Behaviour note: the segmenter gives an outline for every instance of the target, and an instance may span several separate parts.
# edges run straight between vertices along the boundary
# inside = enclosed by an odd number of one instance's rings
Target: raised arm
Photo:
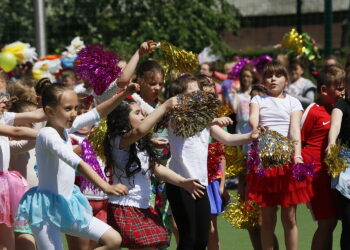
[[[122,73],[122,74],[118,80],[118,87],[123,88],[129,83],[134,73],[138,63],[141,56],[148,54],[154,51],[154,50],[151,46],[156,43],[152,41],[148,41],[141,44],[140,48],[136,51],[125,67]]]
[[[295,142],[294,149],[294,162],[297,163],[301,163],[303,162],[301,156],[301,131],[300,124],[302,115],[302,111],[298,110],[291,112],[291,117],[290,121],[291,121],[289,133],[289,138]]]
[[[132,144],[140,139],[150,132],[157,122],[159,122],[165,113],[177,105],[177,97],[173,97],[169,99],[145,118],[138,127],[134,128],[130,131],[122,136],[120,142],[120,146],[119,144],[120,149],[126,148],[128,146]]]
[[[25,127],[17,127],[6,125],[0,125],[0,135],[10,137],[16,140],[34,140],[36,137],[38,132],[35,130],[31,128]]]
[[[331,127],[328,136],[328,146],[326,150],[328,154],[330,146],[331,146],[335,144],[337,139],[340,132],[343,113],[340,109],[336,108],[335,107],[332,111],[331,118]]]

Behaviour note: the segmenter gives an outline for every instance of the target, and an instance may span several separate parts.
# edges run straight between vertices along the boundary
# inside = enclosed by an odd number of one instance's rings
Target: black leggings
[[[349,199],[345,197],[341,194],[339,192],[340,207],[341,211],[342,229],[340,244],[342,250],[350,250],[350,242],[349,238],[350,234],[350,199]]]
[[[173,216],[178,228],[179,234],[179,242],[177,250],[205,250],[207,245],[209,232],[210,220],[210,205],[207,193],[205,190],[205,194],[202,198],[195,200],[192,197],[188,192],[181,188],[167,183],[166,192],[171,208]]]

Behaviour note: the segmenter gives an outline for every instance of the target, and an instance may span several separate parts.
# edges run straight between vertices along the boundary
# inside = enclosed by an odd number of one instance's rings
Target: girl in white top
[[[250,126],[255,130],[259,125],[268,129],[276,131],[295,142],[294,151],[294,157],[291,163],[280,167],[276,167],[272,166],[266,169],[264,176],[259,176],[253,171],[247,174],[248,184],[248,197],[261,206],[262,219],[261,232],[262,249],[273,249],[274,239],[274,230],[276,223],[276,216],[277,206],[281,206],[281,218],[284,229],[286,249],[297,249],[298,233],[296,222],[296,210],[297,204],[308,202],[311,194],[310,189],[306,182],[298,182],[292,177],[291,168],[292,163],[303,163],[301,151],[300,123],[303,109],[299,100],[284,93],[285,88],[288,83],[288,76],[286,68],[280,62],[272,61],[265,65],[263,76],[263,80],[268,94],[261,96],[257,95],[252,100],[250,106]]]
[[[48,119],[47,127],[41,129],[36,140],[36,148],[39,179],[39,186],[31,189],[23,196],[18,209],[18,220],[27,220],[31,227],[39,249],[63,249],[61,238],[61,231],[71,235],[88,238],[99,242],[102,246],[96,249],[116,249],[120,247],[121,239],[120,235],[106,224],[92,216],[91,207],[86,199],[74,184],[76,170],[86,177],[95,185],[108,194],[125,195],[128,191],[124,185],[110,185],[104,181],[100,177],[92,168],[73,152],[71,143],[68,136],[68,132],[73,132],[89,124],[94,123],[114,109],[126,95],[130,94],[135,88],[135,84],[130,84],[125,92],[114,96],[91,111],[82,115],[75,119],[77,115],[78,99],[76,93],[65,85],[56,84],[45,88],[42,97],[42,104]]]
[[[105,150],[107,162],[107,168],[112,168],[113,183],[121,183],[127,186],[129,190],[128,195],[121,197],[111,195],[109,199],[108,210],[108,224],[120,232],[123,239],[122,246],[133,249],[138,248],[142,248],[153,249],[165,246],[168,242],[168,235],[154,209],[149,205],[151,189],[150,175],[153,174],[164,181],[169,182],[182,187],[195,197],[202,195],[201,186],[193,179],[186,179],[178,175],[164,166],[158,164],[155,153],[150,144],[150,132],[154,125],[161,119],[163,115],[177,104],[176,98],[172,98],[156,109],[145,118],[139,106],[134,100],[126,99],[107,117],[107,136],[105,140]]]
[[[208,184],[208,179],[207,164],[209,137],[211,136],[216,140],[225,144],[233,146],[247,143],[251,141],[252,137],[257,137],[257,132],[247,134],[233,135],[228,133],[218,126],[227,126],[233,122],[230,118],[224,117],[222,118],[217,118],[203,130],[191,137],[185,138],[175,135],[170,125],[168,128],[168,136],[170,147],[172,157],[169,164],[170,169],[184,177],[197,179],[200,184],[205,188]],[[178,249],[205,249],[207,244],[210,218],[210,206],[206,189],[203,195],[199,198],[192,196],[180,187],[176,187],[168,183],[166,187],[167,194],[171,207],[173,215],[179,231],[179,240]],[[182,89],[185,94],[189,93],[200,90],[196,78],[190,75],[177,78]]]

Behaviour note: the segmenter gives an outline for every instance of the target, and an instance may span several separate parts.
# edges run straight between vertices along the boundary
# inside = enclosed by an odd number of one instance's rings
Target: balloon
[[[13,70],[15,68],[16,64],[16,59],[15,55],[9,52],[2,52],[4,53],[0,53],[0,66],[5,72],[9,72]]]

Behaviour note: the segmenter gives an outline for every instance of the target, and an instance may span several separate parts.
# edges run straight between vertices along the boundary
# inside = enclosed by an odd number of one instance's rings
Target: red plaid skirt
[[[112,227],[119,232],[122,238],[122,242],[121,247],[132,248],[140,248],[153,247],[157,248],[162,247],[167,245],[169,240],[167,231],[162,224],[161,220],[156,211],[156,210],[151,207],[147,209],[143,209],[135,207],[118,205],[109,203],[108,206],[108,224]]]

